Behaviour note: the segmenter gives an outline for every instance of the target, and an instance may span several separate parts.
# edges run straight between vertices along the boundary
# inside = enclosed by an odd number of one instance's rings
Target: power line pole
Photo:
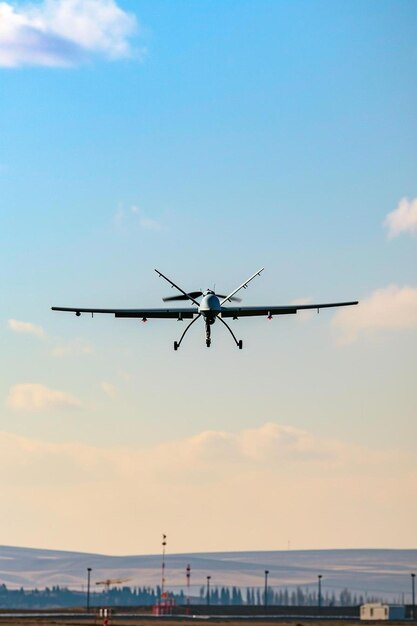
[[[318,610],[320,614],[321,612],[322,599],[321,590],[321,585],[322,575],[318,575]]]
[[[90,579],[92,568],[88,566],[87,571],[87,612],[89,612],[90,608]]]
[[[265,612],[267,611],[268,603],[268,580],[269,570],[265,570],[264,573],[265,577],[264,588],[264,602]]]
[[[186,603],[187,601],[186,613],[189,614],[190,610],[190,584],[191,568],[189,564],[188,563],[186,570],[186,578],[187,594],[187,598]]]

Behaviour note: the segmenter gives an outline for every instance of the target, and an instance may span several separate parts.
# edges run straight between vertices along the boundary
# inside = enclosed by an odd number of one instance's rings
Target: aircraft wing
[[[78,316],[83,313],[100,314],[112,314],[116,317],[125,318],[136,318],[149,319],[153,318],[158,319],[191,319],[198,314],[198,309],[189,307],[185,308],[173,308],[119,309],[106,309],[63,307],[51,307],[53,311],[73,312]]]
[[[238,307],[222,307],[221,312],[221,316],[224,318],[231,317],[235,318],[251,316],[269,316],[278,315],[295,314],[300,310],[317,309],[335,307],[357,305],[359,301],[353,301],[349,302],[326,303],[318,304],[293,305],[275,306],[256,306]]]

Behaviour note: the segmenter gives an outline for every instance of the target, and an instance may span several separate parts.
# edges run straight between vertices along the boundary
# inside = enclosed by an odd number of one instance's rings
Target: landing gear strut
[[[228,324],[220,317],[216,318],[218,319],[224,324],[231,334],[237,346],[240,350],[243,348],[243,341],[241,340],[238,341],[235,336],[232,330]]]
[[[188,325],[185,329],[179,341],[174,341],[174,351],[177,351],[181,344],[183,340],[185,335],[194,322],[202,315],[200,314],[198,314]]]
[[[216,320],[211,318],[206,318],[205,321],[206,345],[209,348],[211,345],[211,326]],[[174,351],[178,350],[185,336],[189,329],[200,316],[201,318],[201,312],[191,321],[185,329],[179,341],[174,341]],[[241,350],[243,347],[243,341],[236,338],[231,328],[221,317],[215,318],[224,324],[232,336],[237,346]]]

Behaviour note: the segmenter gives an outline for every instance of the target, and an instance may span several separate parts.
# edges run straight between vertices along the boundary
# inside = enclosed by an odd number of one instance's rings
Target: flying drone
[[[184,307],[129,309],[106,309],[71,307],[51,307],[55,311],[74,312],[78,317],[83,313],[99,314],[103,313],[112,314],[119,318],[141,318],[144,323],[149,319],[175,319],[179,321],[191,319],[178,341],[174,341],[174,350],[178,350],[187,332],[198,319],[202,318],[205,324],[206,347],[211,347],[211,327],[217,320],[227,328],[238,348],[242,350],[243,344],[242,340],[238,340],[225,319],[237,320],[241,317],[264,316],[270,321],[274,315],[296,314],[300,310],[316,309],[318,311],[323,308],[357,305],[358,301],[315,304],[300,304],[264,306],[240,306],[228,304],[241,301],[235,295],[241,290],[247,288],[249,283],[265,269],[261,268],[228,295],[218,294],[213,290],[187,292],[155,268],[157,275],[164,279],[181,294],[163,298],[163,302],[182,301],[191,301],[194,306]],[[200,302],[196,298],[201,298]]]

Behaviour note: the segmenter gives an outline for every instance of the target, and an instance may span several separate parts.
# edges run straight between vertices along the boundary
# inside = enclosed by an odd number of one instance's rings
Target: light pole
[[[415,573],[411,573],[412,585],[412,616],[413,620],[416,616],[415,607]]]
[[[186,578],[187,594],[187,598],[186,603],[187,601],[186,613],[189,614],[190,606],[190,584],[191,568],[189,564],[188,564],[186,568]]]
[[[210,604],[210,583],[211,577],[209,574],[207,577],[207,599],[206,597],[207,602],[207,606],[211,605]]]
[[[322,575],[318,575],[318,607],[319,613],[321,610],[322,599],[321,592],[321,583]]]
[[[88,566],[87,571],[87,612],[89,612],[90,608],[90,580],[92,568]]]
[[[265,570],[264,573],[265,577],[264,590],[264,603],[265,611],[267,610],[268,602],[268,580],[269,570]]]

